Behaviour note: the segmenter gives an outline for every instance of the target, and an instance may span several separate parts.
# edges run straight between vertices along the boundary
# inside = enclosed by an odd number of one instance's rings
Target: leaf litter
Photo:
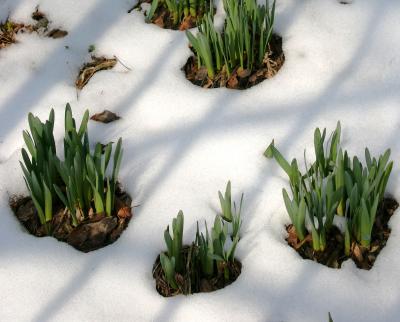
[[[0,49],[5,48],[17,42],[16,35],[20,33],[28,33],[30,34],[34,32],[41,36],[49,37],[55,39],[62,38],[68,35],[68,32],[59,28],[49,29],[51,23],[47,16],[43,12],[39,11],[39,7],[36,7],[36,10],[32,13],[31,18],[36,22],[32,24],[27,24],[19,22],[16,22],[7,18],[5,22],[0,24]]]

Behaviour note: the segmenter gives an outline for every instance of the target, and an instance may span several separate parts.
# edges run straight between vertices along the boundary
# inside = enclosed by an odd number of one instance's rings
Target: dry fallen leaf
[[[109,58],[92,56],[92,61],[88,63],[84,64],[80,71],[77,79],[75,83],[77,89],[81,90],[88,82],[93,75],[97,72],[101,70],[107,70],[113,68],[116,64],[118,59],[114,58]]]
[[[288,238],[287,236],[286,240],[290,246],[291,246],[296,250],[300,249],[304,244],[308,242],[312,242],[312,238],[311,234],[309,234],[301,241],[299,241],[295,228],[292,224],[288,226],[287,225]]]
[[[235,74],[233,74],[230,78],[227,83],[229,88],[233,88],[234,89],[238,87],[239,83],[238,78],[237,80],[237,75]]]
[[[257,74],[258,73],[255,73],[251,75],[249,79],[250,84],[251,83],[255,83],[256,82],[258,77]]]
[[[3,48],[4,48],[11,44],[15,42],[15,34],[13,33],[4,32],[0,31],[0,49]]]
[[[205,88],[212,88],[213,84],[213,81],[209,78],[207,78],[203,84],[202,87]]]
[[[153,21],[153,23],[162,28],[164,28],[164,14],[163,14],[159,16]]]
[[[245,78],[251,75],[251,70],[247,69],[243,69],[242,67],[239,67],[237,71],[238,76],[241,78]]]
[[[130,218],[132,215],[131,211],[131,207],[125,207],[127,206],[123,207],[119,209],[117,214],[118,218],[123,219]]]
[[[296,231],[294,226],[292,225],[290,225],[287,229],[288,235],[287,240],[288,244],[296,248],[297,242],[298,244],[298,239]]]
[[[116,114],[108,110],[104,110],[103,112],[95,114],[89,118],[92,120],[104,123],[106,123],[106,124],[120,119],[120,117]]]
[[[59,38],[65,37],[69,32],[59,29],[53,29],[47,33],[48,27],[50,22],[44,13],[40,12],[37,6],[36,11],[31,14],[32,19],[37,22],[34,24],[30,24],[16,23],[12,21],[8,20],[3,24],[0,23],[0,49],[5,47],[11,44],[16,42],[15,35],[20,32],[22,33],[24,32],[29,33],[36,32],[40,35],[45,35],[54,39]]]
[[[62,38],[69,34],[68,33],[68,32],[64,30],[58,29],[53,29],[47,34],[47,38],[48,37],[55,39]]]
[[[362,263],[364,259],[362,254],[362,250],[361,249],[357,243],[353,243],[352,252],[353,254],[356,258],[358,262]]]
[[[379,251],[380,246],[378,245],[374,245],[373,247],[372,245],[370,252],[373,253],[377,251],[378,249]]]
[[[179,28],[180,31],[183,31],[191,28],[192,24],[192,17],[190,16],[186,16],[180,25]]]
[[[0,22],[0,49],[8,46],[16,42],[16,38],[15,37],[18,32],[31,32],[33,31],[31,26],[13,22],[14,21],[7,20],[6,22],[2,24]]]

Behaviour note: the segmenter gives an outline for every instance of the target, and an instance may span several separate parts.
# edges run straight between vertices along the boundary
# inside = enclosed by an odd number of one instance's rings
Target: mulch
[[[208,76],[206,67],[198,67],[197,59],[196,56],[190,56],[182,69],[185,73],[187,79],[196,85],[205,88],[215,88],[224,87],[243,90],[258,84],[266,79],[270,79],[276,75],[284,63],[285,57],[282,48],[282,38],[274,33],[271,39],[269,46],[269,50],[265,58],[261,67],[253,70],[243,69],[239,66],[234,69],[229,78],[226,71],[223,69],[212,79]]]

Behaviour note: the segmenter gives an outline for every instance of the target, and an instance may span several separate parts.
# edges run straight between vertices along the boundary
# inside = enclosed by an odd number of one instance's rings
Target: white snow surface
[[[391,220],[392,234],[372,269],[368,271],[357,269],[353,262],[347,261],[339,271],[301,258],[285,241],[285,224],[289,223],[280,190],[288,184],[286,176],[275,162],[264,158],[262,153],[274,137],[277,146],[286,157],[302,159],[304,147],[313,158],[313,131],[317,126],[333,131],[338,120],[342,122],[344,147],[351,153],[362,157],[367,145],[375,156],[390,146],[395,164],[387,192],[400,201],[399,167],[400,83],[400,2],[396,0],[355,0],[344,6],[337,0],[277,0],[276,32],[282,36],[286,62],[276,77],[245,91],[222,89],[205,90],[186,80],[181,68],[190,53],[184,32],[163,30],[144,21],[143,13],[137,12],[127,13],[135,1],[77,0],[0,0],[0,21],[9,16],[15,21],[32,22],[30,16],[37,5],[52,20],[52,26],[67,29],[68,37],[55,40],[34,35],[18,35],[18,43],[0,51],[0,321],[327,321],[329,311],[335,321],[399,321],[400,307],[400,217],[396,214]],[[87,107],[93,113],[108,109],[118,113],[123,119],[110,124],[88,123],[91,142],[108,142],[123,137],[124,155],[120,176],[125,188],[134,197],[135,216],[117,243],[86,255],[52,238],[36,238],[26,233],[9,209],[8,200],[10,195],[27,192],[18,162],[23,142],[21,132],[28,127],[27,115],[30,111],[46,120],[51,107],[55,107],[57,123],[55,133],[61,147],[65,102],[71,102],[75,118],[80,119]],[[242,275],[232,285],[213,293],[163,298],[157,293],[151,271],[157,254],[164,249],[163,231],[181,208],[185,214],[184,242],[189,243],[194,237],[196,220],[212,222],[219,205],[217,191],[222,190],[230,178],[236,201],[244,191],[243,228],[237,254],[243,265]],[[74,84],[80,65],[89,59],[88,47],[95,44],[97,55],[117,56],[131,71],[118,64],[114,69],[96,74],[78,96]],[[217,19],[223,20],[222,4],[218,2]]]

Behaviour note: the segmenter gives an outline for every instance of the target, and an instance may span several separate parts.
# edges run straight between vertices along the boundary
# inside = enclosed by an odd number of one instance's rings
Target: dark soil
[[[186,78],[196,85],[205,88],[214,88],[225,87],[233,89],[247,89],[265,80],[273,77],[280,69],[285,61],[285,57],[282,48],[282,38],[279,36],[274,34],[271,39],[269,46],[269,50],[268,57],[265,57],[263,65],[259,68],[255,70],[248,70],[238,67],[232,72],[230,78],[224,70],[215,75],[214,79],[210,79],[207,74],[207,69],[204,67],[198,68],[197,58],[191,55],[182,69],[185,72]]]
[[[116,241],[128,225],[132,215],[131,206],[132,198],[118,187],[116,192],[115,201],[115,208],[114,215],[107,217],[104,213],[98,214],[90,213],[88,218],[79,223],[78,227],[73,227],[70,215],[61,204],[53,205],[54,212],[51,224],[52,230],[49,235],[44,226],[41,225],[31,197],[14,197],[10,199],[10,205],[14,212],[17,218],[30,234],[39,237],[51,235],[58,240],[69,244],[78,250],[85,252],[92,251],[106,246]]]
[[[373,226],[371,245],[369,249],[361,246],[354,242],[352,243],[350,256],[346,256],[344,250],[344,234],[334,225],[326,238],[327,245],[325,251],[316,253],[313,249],[311,235],[306,236],[302,243],[298,240],[296,232],[293,225],[288,225],[286,229],[288,233],[286,240],[290,246],[294,248],[304,259],[310,259],[317,262],[332,268],[340,268],[343,262],[349,258],[353,260],[358,268],[367,270],[371,269],[379,253],[385,246],[390,235],[391,231],[388,225],[389,220],[399,205],[395,199],[385,198],[379,206],[374,227]]]
[[[215,271],[217,272],[215,276],[211,277],[202,276],[200,268],[200,263],[196,262],[192,253],[197,250],[194,245],[183,247],[182,252],[184,260],[186,263],[185,271],[183,275],[177,273],[175,277],[179,289],[173,289],[168,283],[165,277],[160,261],[160,256],[158,256],[153,266],[153,276],[156,282],[156,288],[159,294],[165,297],[169,297],[181,294],[187,295],[202,292],[210,292],[221,289],[235,281],[241,273],[242,265],[236,258],[233,263],[227,263],[227,267],[229,272],[229,280],[225,279],[224,274],[224,266],[216,267]]]
[[[180,20],[178,24],[174,24],[170,12],[165,4],[160,4],[154,13],[151,22],[164,29],[178,30],[182,31],[193,28],[197,26],[197,22],[204,16],[204,12],[197,12],[196,18],[190,15]],[[141,10],[140,4],[147,3],[151,4],[152,0],[141,0],[132,9],[136,9]],[[214,15],[216,11],[216,8],[214,8]]]

